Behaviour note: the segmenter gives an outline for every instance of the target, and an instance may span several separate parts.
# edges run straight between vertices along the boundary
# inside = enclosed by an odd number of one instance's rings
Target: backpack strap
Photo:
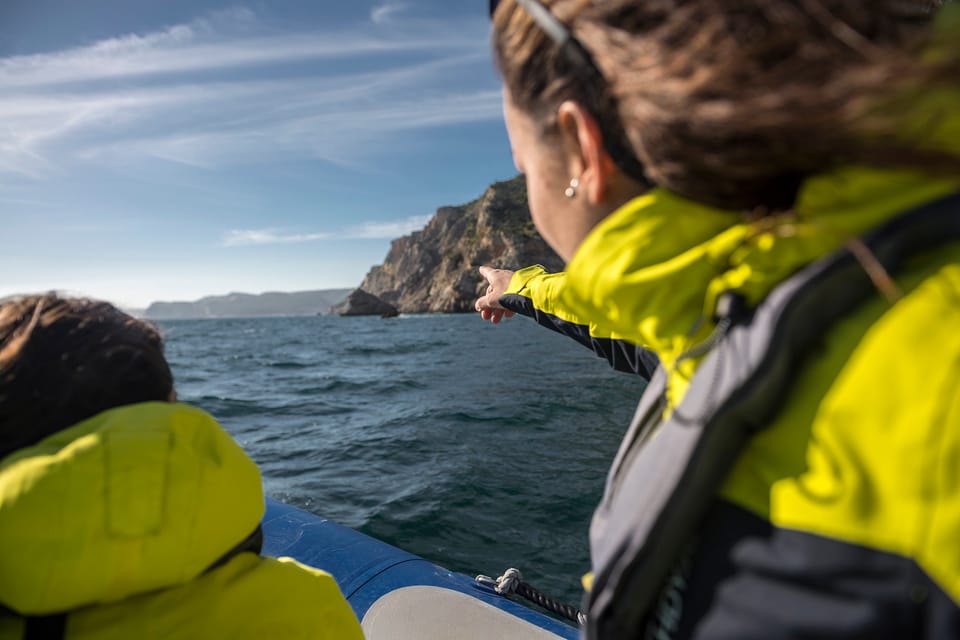
[[[24,616],[25,622],[23,640],[63,640],[65,633],[67,613],[60,613],[44,616]]]
[[[749,312],[730,304],[730,329],[702,361],[683,399],[668,419],[638,413],[611,470],[605,494],[590,528],[595,583],[587,598],[586,638],[639,637],[642,624],[663,583],[714,498],[717,490],[750,437],[767,427],[782,408],[798,370],[819,338],[835,323],[876,292],[874,286],[854,255],[846,248],[813,263],[777,286],[757,308]],[[960,192],[898,216],[862,239],[888,273],[897,272],[905,258],[960,240]],[[656,407],[645,393],[640,406]],[[651,382],[648,394],[662,387]]]
[[[55,613],[47,615],[22,615],[6,606],[0,604],[0,617],[18,617],[24,620],[23,640],[63,640],[65,631],[67,613]]]
[[[237,555],[244,552],[252,552],[257,555],[261,555],[262,548],[264,537],[262,526],[259,522],[257,526],[252,533],[214,562],[201,573],[208,573],[224,565]]]

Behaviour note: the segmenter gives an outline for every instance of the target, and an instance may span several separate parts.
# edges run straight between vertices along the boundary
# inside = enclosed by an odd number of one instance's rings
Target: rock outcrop
[[[344,300],[331,308],[330,313],[335,315],[348,316],[379,315],[383,317],[393,317],[398,315],[398,308],[361,289],[356,289]]]
[[[482,265],[513,269],[539,263],[552,272],[563,269],[563,262],[546,244],[533,226],[527,205],[525,185],[522,176],[513,179],[491,185],[480,198],[464,205],[441,207],[424,229],[394,240],[383,264],[373,267],[365,277],[359,289],[397,308],[401,313],[458,312],[472,312],[475,299],[482,294],[484,283],[476,268]]]

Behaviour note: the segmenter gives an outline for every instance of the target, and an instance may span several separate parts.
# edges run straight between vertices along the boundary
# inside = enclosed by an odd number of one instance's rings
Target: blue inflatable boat
[[[264,537],[263,555],[292,557],[305,564],[322,569],[332,574],[356,613],[368,640],[430,640],[442,638],[523,640],[574,639],[578,637],[578,629],[496,593],[493,588],[477,583],[474,578],[446,570],[422,558],[348,528],[279,502],[268,499],[263,525]]]

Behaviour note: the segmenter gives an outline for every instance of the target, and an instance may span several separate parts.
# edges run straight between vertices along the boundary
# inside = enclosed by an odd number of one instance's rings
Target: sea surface
[[[469,314],[345,318],[332,316],[159,321],[181,400],[200,406],[220,420],[261,467],[266,494],[386,541],[457,572],[498,576],[508,567],[517,567],[531,585],[570,604],[580,604],[580,576],[589,569],[587,532],[591,513],[601,494],[606,472],[645,383],[641,377],[616,372],[583,346],[518,316],[495,326]]]

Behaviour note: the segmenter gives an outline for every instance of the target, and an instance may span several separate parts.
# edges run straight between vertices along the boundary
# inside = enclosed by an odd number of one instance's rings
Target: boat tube
[[[478,583],[469,576],[449,571],[415,555],[351,529],[269,498],[262,525],[264,534],[263,554],[269,556],[287,556],[330,573],[353,608],[368,640],[430,640],[442,638],[473,639],[534,640],[577,639],[577,628],[496,593],[492,588]]]

